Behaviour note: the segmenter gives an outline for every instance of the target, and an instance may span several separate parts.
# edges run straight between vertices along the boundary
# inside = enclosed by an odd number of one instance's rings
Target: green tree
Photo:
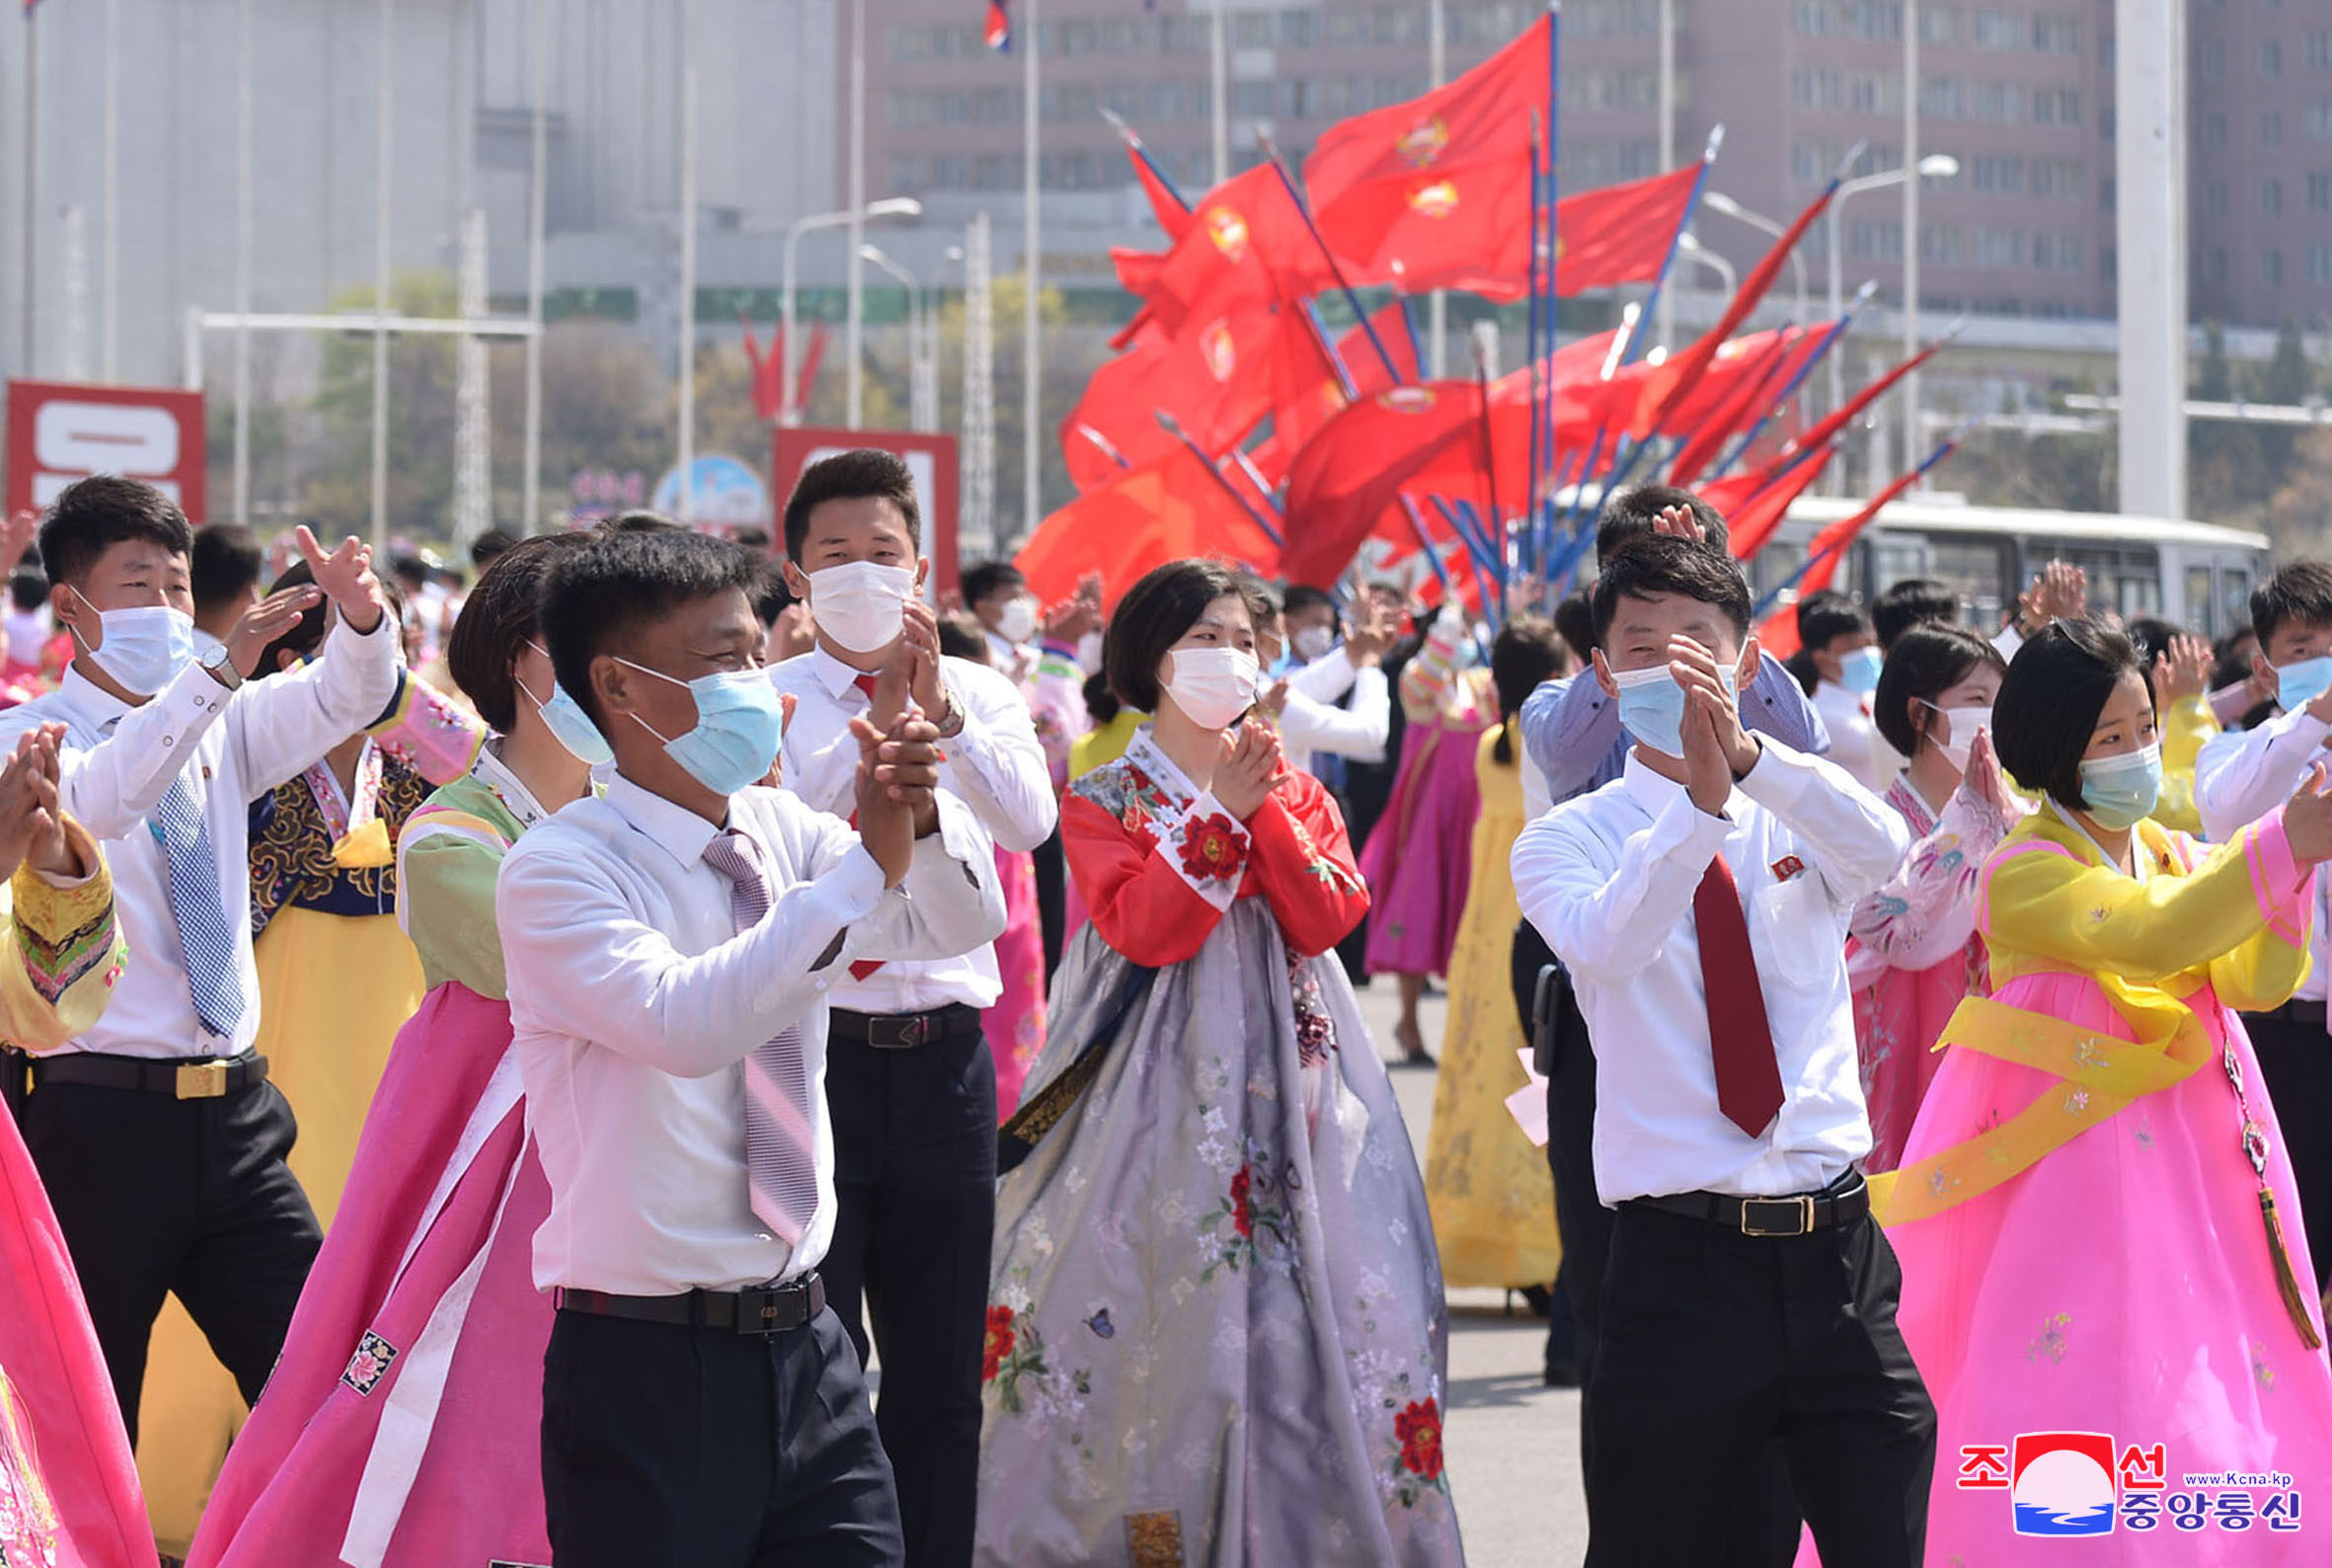
[[[414,334],[389,337],[387,509],[389,531],[417,538],[445,538],[452,490],[456,345],[451,337]],[[298,489],[298,510],[330,532],[362,534],[369,528],[372,456],[373,346],[370,332],[332,335],[323,345],[320,385],[308,411],[313,418],[306,474]],[[390,307],[407,315],[444,317],[455,311],[455,288],[449,274],[430,272],[405,274],[391,283]],[[342,311],[370,310],[375,295],[367,286],[336,295],[329,308]]]

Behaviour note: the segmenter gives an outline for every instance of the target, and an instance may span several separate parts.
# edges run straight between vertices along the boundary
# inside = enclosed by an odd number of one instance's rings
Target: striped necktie
[[[182,772],[170,785],[149,819],[149,830],[163,849],[167,862],[170,904],[184,950],[192,999],[203,1027],[222,1041],[232,1042],[246,1004],[236,960],[235,944],[224,911],[212,839],[199,804]]]
[[[815,1126],[808,1079],[804,1033],[791,1023],[744,1058],[743,1079],[749,1199],[753,1213],[791,1247],[798,1246],[810,1225],[817,1204]],[[703,860],[731,883],[733,919],[739,934],[757,925],[770,908],[770,895],[753,839],[736,828],[717,833],[704,848]]]
[[[854,678],[853,684],[866,696],[870,713],[879,677],[875,672],[860,671]],[[863,980],[884,967],[884,960],[858,960],[850,963],[849,970],[854,980]],[[854,808],[848,823],[855,831],[857,824],[857,813]]]

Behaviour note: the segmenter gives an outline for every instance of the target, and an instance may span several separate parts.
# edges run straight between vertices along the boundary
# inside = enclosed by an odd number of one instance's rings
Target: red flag
[[[1137,465],[1179,443],[1157,423],[1157,412],[1169,413],[1205,452],[1216,456],[1240,442],[1270,411],[1283,337],[1308,338],[1307,330],[1289,321],[1288,308],[1269,305],[1212,319],[1174,338],[1146,333],[1131,349],[1103,364],[1092,376],[1080,401],[1063,422],[1060,433],[1071,479],[1083,493],[1112,483],[1123,469],[1110,450]]]
[[[785,334],[781,323],[775,331],[769,351],[764,354],[755,341],[749,317],[739,310],[743,349],[750,368],[750,393],[758,418],[774,424],[785,412],[784,366]]]
[[[1646,179],[1561,197],[1557,202],[1556,292],[1567,297],[1591,289],[1651,280],[1658,275],[1676,232],[1682,225],[1703,166],[1698,161]],[[1514,287],[1523,288],[1526,274],[1516,275]]]
[[[1794,501],[1815,483],[1836,452],[1834,445],[1825,445],[1818,455],[1809,458],[1767,484],[1767,478],[1782,471],[1786,459],[1757,474],[1737,476],[1703,488],[1699,494],[1727,519],[1730,553],[1745,563],[1752,559],[1776,531]]]
[[[1669,359],[1647,379],[1633,426],[1639,436],[1669,426],[1669,418],[1692,391],[1703,372],[1727,343],[1730,335],[1761,301],[1801,237],[1828,203],[1835,189],[1834,181],[1798,217],[1743,281],[1719,322],[1681,354]]]
[[[1334,582],[1394,504],[1402,490],[1452,443],[1472,440],[1482,412],[1481,392],[1473,382],[1448,380],[1391,389],[1353,405],[1331,419],[1295,455],[1288,473],[1281,569],[1287,581],[1325,588]]]
[[[796,371],[795,407],[806,410],[809,406],[822,357],[829,339],[828,329],[822,321],[813,325]]]
[[[992,50],[1003,52],[1010,49],[1011,34],[1008,13],[1005,0],[988,0],[984,17],[983,37],[986,46]]]
[[[1772,405],[1772,398],[1787,381],[1782,372],[1791,357],[1792,331],[1784,328],[1758,356],[1753,372],[1740,378],[1738,392],[1709,417],[1698,422],[1671,461],[1666,479],[1670,485],[1689,488],[1737,434],[1753,425]]]
[[[1846,429],[1869,406],[1904,376],[1921,365],[1944,345],[1940,340],[1898,364],[1849,398],[1837,410],[1802,433],[1784,448],[1785,455],[1829,441]]]
[[[1267,161],[1223,183],[1199,203],[1190,226],[1165,255],[1144,297],[1150,313],[1166,331],[1177,334],[1190,319],[1205,320],[1316,292],[1330,280],[1322,254],[1277,168]]]
[[[1777,658],[1786,659],[1800,650],[1796,624],[1796,605],[1812,594],[1829,587],[1838,566],[1864,527],[1889,504],[1912,487],[1920,479],[1926,464],[1902,474],[1859,510],[1824,528],[1810,541],[1807,552],[1808,568],[1786,603],[1771,614],[1759,629],[1759,638]]]
[[[1278,374],[1273,401],[1273,434],[1279,450],[1292,454],[1331,418],[1352,403],[1312,322],[1299,319],[1291,323],[1285,350],[1275,362]],[[1396,299],[1370,316],[1367,328],[1350,328],[1337,345],[1337,353],[1360,397],[1423,379],[1404,302]],[[1376,350],[1379,343],[1391,360],[1390,370]]]
[[[1138,135],[1113,116],[1137,179],[1149,201],[1153,214],[1169,240],[1179,240],[1191,224],[1191,210],[1151,159]]]
[[[1270,570],[1278,553],[1276,545],[1220,479],[1189,448],[1178,442],[1165,452],[1121,474],[1107,486],[1082,496],[1049,516],[1020,551],[1015,562],[1043,602],[1053,602],[1071,596],[1084,573],[1100,572],[1106,606],[1111,607],[1146,572],[1170,561],[1195,557],[1220,557],[1260,570]]]

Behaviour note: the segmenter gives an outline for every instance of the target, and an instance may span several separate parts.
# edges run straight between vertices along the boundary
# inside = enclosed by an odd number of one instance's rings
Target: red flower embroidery
[[[1395,1419],[1395,1433],[1402,1446],[1402,1461],[1405,1468],[1422,1479],[1433,1480],[1440,1475],[1443,1461],[1441,1436],[1441,1423],[1437,1401],[1430,1399],[1411,1403]]]
[[[1252,1238],[1253,1221],[1250,1204],[1251,1172],[1250,1167],[1242,1166],[1232,1179],[1229,1192],[1234,1227],[1238,1235],[1244,1238]]]
[[[987,1309],[982,1381],[992,1380],[996,1375],[1001,1362],[1015,1350],[1014,1313],[1008,1305],[994,1304]]]
[[[1194,880],[1222,881],[1236,878],[1243,869],[1247,855],[1247,847],[1235,824],[1228,817],[1219,813],[1203,819],[1194,819],[1186,823],[1181,844],[1181,866]]]

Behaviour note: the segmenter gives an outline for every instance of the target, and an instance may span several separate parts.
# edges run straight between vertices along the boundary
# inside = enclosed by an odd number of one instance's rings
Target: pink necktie
[[[790,1246],[797,1246],[810,1226],[817,1202],[815,1129],[801,1028],[790,1024],[745,1058],[743,1079],[749,1197],[753,1213]],[[715,835],[702,853],[706,863],[732,883],[733,919],[739,934],[757,925],[770,908],[770,897],[752,838],[731,827]]]

